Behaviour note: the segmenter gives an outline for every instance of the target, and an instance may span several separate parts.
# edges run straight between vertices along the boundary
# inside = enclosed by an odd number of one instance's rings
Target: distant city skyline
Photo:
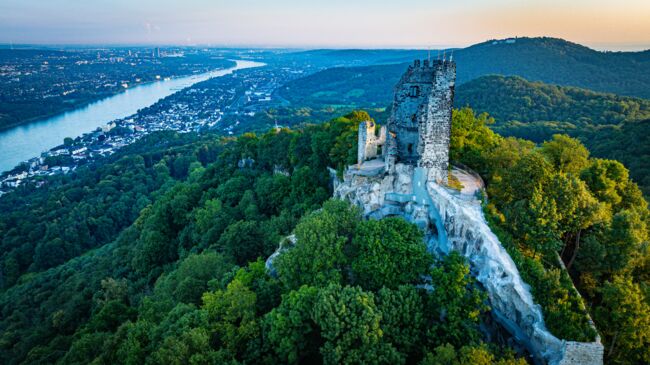
[[[438,0],[317,0],[313,1],[301,0],[183,0],[96,0],[84,2],[73,0],[1,0],[0,5],[0,43],[8,44],[133,45],[200,45],[234,47],[341,48],[431,48],[462,47],[487,40],[520,36],[546,36],[562,38],[600,50],[641,50],[650,48],[650,0],[574,0],[569,2],[558,0],[457,0],[453,2]]]

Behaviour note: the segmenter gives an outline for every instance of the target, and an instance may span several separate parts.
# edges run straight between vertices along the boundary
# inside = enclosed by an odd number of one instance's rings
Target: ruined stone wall
[[[396,86],[391,116],[388,125],[388,144],[391,148],[389,158],[394,161],[411,164],[427,168],[429,178],[434,181],[446,182],[447,177],[449,141],[451,128],[451,117],[453,102],[456,68],[455,63],[448,61],[425,61],[421,63],[417,60],[408,69]]]
[[[365,160],[376,158],[379,147],[384,145],[386,140],[386,127],[381,127],[379,136],[376,135],[376,126],[374,122],[370,121],[364,121],[359,124],[358,137],[358,156],[357,160],[359,165]]]
[[[388,124],[388,129],[395,137],[396,152],[398,161],[415,164],[419,158],[419,127],[421,123],[427,116],[426,114],[429,97],[433,90],[434,74],[435,68],[430,66],[427,61],[423,66],[418,59],[414,64],[409,67],[396,86],[394,90],[394,98],[392,112]]]
[[[456,71],[455,62],[443,62],[435,65],[435,69],[433,85],[433,91],[430,96],[427,105],[426,116],[421,122],[420,126],[419,145],[421,149],[418,166],[428,168],[428,180],[437,182],[446,183],[449,164],[449,148],[451,129],[453,100]]]
[[[567,341],[564,347],[564,356],[557,365],[574,365],[597,364],[603,364],[604,350],[603,345],[599,342],[587,343]]]

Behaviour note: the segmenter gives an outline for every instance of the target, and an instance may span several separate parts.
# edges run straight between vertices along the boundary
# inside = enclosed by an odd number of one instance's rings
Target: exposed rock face
[[[296,242],[296,238],[294,234],[288,236],[280,242],[278,249],[270,256],[269,256],[265,262],[265,267],[269,275],[273,277],[277,277],[277,272],[274,266],[274,261],[284,252],[295,246]]]
[[[399,215],[425,229],[427,244],[430,252],[446,254],[452,250],[457,251],[467,258],[477,279],[486,289],[495,318],[521,343],[533,354],[537,363],[560,364],[603,364],[603,347],[599,340],[593,343],[583,343],[560,340],[546,329],[540,307],[534,303],[528,285],[523,282],[514,263],[488,226],[483,216],[479,202],[456,194],[433,182],[428,182],[423,169],[397,163],[393,174],[378,173],[374,176],[357,175],[355,170],[347,170],[343,181],[336,181],[334,196],[351,202],[361,207],[366,217],[378,219],[393,215]]]
[[[346,172],[343,183],[339,180],[334,180],[334,197],[341,199],[348,200],[352,203],[362,208],[364,215],[368,216],[373,212],[385,207],[385,198],[386,192],[393,192],[401,194],[412,194],[412,177],[414,168],[410,165],[396,164],[396,174],[387,175],[383,176],[383,171],[378,171],[375,176],[367,176],[356,173],[356,171],[350,169]],[[382,175],[383,177],[379,177],[376,175]]]

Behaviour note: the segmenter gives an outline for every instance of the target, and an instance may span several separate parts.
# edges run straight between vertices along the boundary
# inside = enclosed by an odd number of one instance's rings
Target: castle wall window
[[[409,96],[412,97],[418,97],[420,94],[420,90],[418,86],[412,86],[410,87]]]

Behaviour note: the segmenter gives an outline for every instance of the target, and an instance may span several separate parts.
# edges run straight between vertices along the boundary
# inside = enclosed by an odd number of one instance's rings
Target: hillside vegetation
[[[356,209],[341,201],[331,201],[329,165],[340,169],[356,160],[357,124],[370,116],[357,112],[322,124],[224,139],[209,135],[155,133],[108,158],[68,176],[49,178],[41,189],[28,185],[0,198],[0,220],[2,287],[0,294],[0,361],[5,364],[105,364],[318,363],[525,364],[500,342],[488,342],[482,331],[489,315],[484,293],[476,286],[466,263],[456,254],[437,261],[426,252],[419,229],[399,218],[364,222]],[[491,224],[509,250],[544,311],[548,328],[563,339],[592,340],[584,305],[554,255],[560,254],[587,300],[605,342],[608,362],[619,364],[635,364],[650,361],[650,314],[647,286],[650,277],[647,204],[620,163],[591,158],[577,140],[561,136],[537,149],[532,142],[500,137],[487,128],[488,118],[466,108],[453,114],[452,156],[480,171],[487,178],[490,203],[486,208]],[[263,260],[292,232],[297,243],[274,261],[277,277],[267,275]],[[433,292],[420,289],[424,283],[433,285]],[[242,159],[254,160],[242,168]],[[101,232],[101,239],[88,240]]]
[[[454,58],[458,66],[458,83],[461,84],[487,74],[517,75],[529,80],[569,86],[581,87],[597,91],[614,93],[622,95],[650,98],[650,90],[647,86],[650,82],[650,50],[642,52],[600,52],[578,44],[555,38],[517,38],[513,44],[503,41],[488,41],[454,52]]]
[[[524,365],[507,349],[485,344],[479,326],[488,309],[484,296],[469,274],[469,267],[458,254],[436,261],[422,243],[422,234],[415,226],[396,218],[380,221],[361,221],[360,212],[345,202],[327,200],[331,193],[328,166],[343,167],[353,159],[357,125],[369,115],[357,113],[316,126],[229,139],[183,136],[185,144],[163,148],[161,141],[180,139],[180,135],[148,136],[97,169],[77,172],[69,181],[55,181],[40,190],[28,187],[0,199],[0,204],[13,213],[2,216],[0,227],[3,239],[2,272],[13,272],[0,295],[0,358],[3,363],[117,364],[312,363],[437,363],[449,361],[466,364]],[[122,180],[135,176],[152,177],[139,192],[145,203],[132,207],[140,212],[134,216],[101,205],[96,213],[91,208],[98,201],[115,201],[114,193],[127,188],[114,184],[118,169]],[[85,238],[73,235],[83,229],[66,230],[76,217],[80,224],[116,219],[114,211],[128,226],[87,248]],[[298,244],[275,261],[278,277],[267,276],[264,260],[292,230]],[[35,237],[33,232],[55,229],[60,231],[38,243],[34,252],[15,244]],[[50,263],[50,269],[36,263],[37,257],[54,255],[60,247],[66,247],[65,264]],[[242,158],[254,159],[252,167],[237,167]],[[49,204],[50,217],[31,203]],[[424,278],[437,289],[429,292],[417,286],[425,283]],[[39,200],[48,195],[52,198],[46,203]]]
[[[534,298],[542,307],[548,328],[561,338],[584,340],[589,338],[589,329],[580,313],[584,309],[579,299],[574,296],[571,281],[559,263],[562,259],[584,299],[605,343],[607,364],[640,364],[650,362],[650,325],[649,278],[650,258],[649,241],[650,215],[647,204],[636,184],[629,179],[628,170],[618,161],[590,157],[589,152],[579,141],[565,135],[557,135],[540,146],[528,141],[511,137],[505,138],[491,131],[487,126],[491,121],[485,113],[477,117],[470,108],[454,112],[451,143],[451,158],[475,169],[486,180],[489,203],[483,206],[491,227],[511,255],[524,279],[532,288]]]
[[[571,87],[564,87],[536,82],[531,82],[519,77],[486,76],[461,85],[457,88],[456,105],[470,106],[476,111],[489,113],[496,121],[490,128],[505,136],[513,136],[540,142],[551,139],[554,134],[567,134],[581,140],[590,150],[594,156],[615,159],[623,163],[629,168],[632,179],[638,183],[646,195],[650,195],[650,101],[645,99],[623,97],[612,94],[607,94]]]
[[[455,103],[459,106],[470,106],[478,112],[487,112],[498,122],[518,121],[526,123],[540,121],[554,121],[568,123],[581,127],[587,126],[617,125],[623,122],[650,119],[650,100],[638,98],[625,97],[612,94],[600,93],[585,89],[547,84],[540,82],[532,82],[517,76],[508,77],[492,75],[479,78],[457,86]],[[528,135],[529,139],[540,141],[547,139],[549,135],[544,136]]]

